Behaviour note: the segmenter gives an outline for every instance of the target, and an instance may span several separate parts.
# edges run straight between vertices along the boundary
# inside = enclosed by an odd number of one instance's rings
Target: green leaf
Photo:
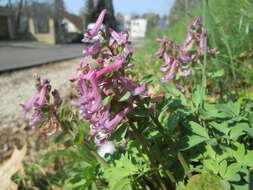
[[[208,120],[212,119],[216,119],[221,118],[219,119],[231,118],[237,116],[239,117],[240,109],[240,104],[231,102],[227,103],[229,104],[213,104],[205,103],[204,106],[204,110],[199,113],[202,115],[200,115],[202,119]]]
[[[197,123],[192,121],[188,124],[190,124],[192,132],[200,136],[204,137],[208,139],[209,137],[207,130],[203,127]]]
[[[120,97],[122,98],[118,101],[121,102],[128,100],[131,95],[131,92],[127,91],[123,97]]]
[[[230,149],[234,158],[235,158],[237,162],[242,163],[243,163],[245,158],[244,159],[245,155],[245,149],[244,144],[241,144],[237,142],[234,142],[233,145],[234,146],[236,147],[236,150],[232,149]]]
[[[232,184],[233,188],[236,190],[249,190],[249,184],[244,184],[240,185]]]
[[[95,60],[93,59],[89,61],[88,64],[94,68],[99,68],[100,67],[99,63]]]
[[[91,185],[91,190],[98,190],[98,189],[95,182],[94,181]]]
[[[227,171],[225,175],[224,174],[224,179],[231,181],[237,181],[238,179],[238,172],[239,172],[241,168],[241,164],[239,163],[232,163],[234,164],[230,164],[227,168]],[[240,177],[239,175],[239,179],[240,181]]]
[[[71,139],[71,138],[67,132],[63,131],[63,132],[56,136],[54,140],[55,143],[58,144],[62,144],[68,140]]]
[[[113,188],[116,184],[120,183],[121,180],[133,175],[138,172],[138,166],[132,163],[132,161],[128,158],[128,154],[124,154],[126,155],[121,155],[121,157],[119,160],[115,160],[115,167],[104,168],[104,178],[108,181],[110,188]]]
[[[253,129],[249,127],[249,124],[244,122],[243,123],[239,123],[232,127],[231,126],[230,137],[231,139],[236,140],[246,132],[252,137],[253,137]]]
[[[195,106],[195,110],[198,110],[198,108],[201,103],[203,99],[203,91],[201,87],[202,86],[197,86],[197,89],[193,92],[192,99],[193,102]]]
[[[162,110],[158,117],[159,122],[163,124],[167,123],[167,121],[169,117],[169,115],[167,111],[168,107],[167,104]]]
[[[102,105],[106,105],[112,101],[113,97],[114,96],[108,96],[102,101]]]
[[[210,77],[213,78],[215,78],[223,76],[225,72],[224,73],[224,69],[221,69],[213,73],[210,73]]]
[[[218,174],[220,169],[220,167],[219,163],[215,160],[211,159],[208,159],[203,161],[203,165],[205,169],[210,170],[215,174]]]
[[[253,127],[253,112],[250,112],[248,116],[248,119],[250,123],[251,127]]]
[[[113,190],[132,190],[131,183],[130,179],[128,178],[124,178],[120,180],[114,185]]]
[[[240,112],[240,104],[235,102],[234,104],[231,100],[227,105],[228,107],[226,108],[230,109],[231,112],[234,113],[235,116],[239,116]]]
[[[197,135],[194,135],[190,136],[186,136],[183,138],[181,140],[179,144],[180,148],[180,150],[184,151],[185,150],[189,149],[198,145],[203,142],[207,141],[208,139],[204,137]]]
[[[84,138],[85,138],[84,134],[85,135],[83,131],[79,131],[75,137],[74,142],[76,144],[82,144]]]
[[[225,176],[227,169],[227,162],[228,161],[224,160],[218,165],[220,166],[219,169],[219,173],[221,177]]]
[[[206,147],[206,152],[210,158],[215,159],[216,157],[216,153],[213,149],[212,146],[208,145],[206,145],[205,149]]]
[[[75,183],[71,183],[71,181],[70,180],[66,181],[63,188],[65,189],[63,190],[71,190],[78,187],[82,186],[87,183],[86,179],[83,179]]]
[[[226,123],[221,123],[211,122],[210,125],[220,132],[226,135],[228,135],[228,134],[230,130],[228,127],[228,124]]]
[[[194,175],[190,178],[188,183],[185,189],[188,190],[224,190],[222,185],[221,180],[220,178],[207,172],[202,172],[204,173]]]
[[[249,151],[248,150],[245,156],[244,155],[243,162],[242,163],[250,167],[253,167],[253,150]]]
[[[221,184],[223,188],[223,190],[231,190],[231,186],[229,182],[225,180],[223,180],[222,179]]]

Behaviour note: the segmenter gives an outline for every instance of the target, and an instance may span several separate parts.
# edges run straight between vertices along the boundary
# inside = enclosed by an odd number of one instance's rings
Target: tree
[[[189,13],[188,10],[191,9],[200,2],[202,1],[200,0],[175,0],[174,4],[170,11],[169,16],[169,23],[172,24],[179,20],[185,16]]]
[[[92,14],[92,22],[95,22],[100,13],[103,9],[108,9],[109,13],[105,16],[104,23],[115,29],[116,29],[117,26],[116,21],[114,14],[114,9],[113,5],[112,0],[99,0]]]
[[[63,0],[54,0],[54,18],[56,25],[59,25],[60,24],[62,19],[62,15],[65,11],[65,5]]]
[[[56,36],[56,41],[59,42],[64,42],[64,28],[62,26],[63,13],[65,12],[65,7],[64,0],[54,0],[54,19],[55,27],[55,31],[57,35]]]
[[[25,1],[23,0],[17,0],[13,1],[13,0],[4,1],[2,0],[2,2],[0,1],[2,4],[9,8],[11,12],[12,12],[14,16],[14,20],[15,28],[18,34],[20,31],[20,22],[24,7],[24,5]]]
[[[143,14],[143,15],[142,17],[146,19],[147,19],[147,24],[148,30],[157,26],[159,22],[160,18],[159,14],[154,13],[150,12],[148,13]]]
[[[86,27],[89,23],[93,22],[92,16],[94,9],[94,1],[92,0],[87,0],[86,3],[86,8],[84,14],[85,25]]]

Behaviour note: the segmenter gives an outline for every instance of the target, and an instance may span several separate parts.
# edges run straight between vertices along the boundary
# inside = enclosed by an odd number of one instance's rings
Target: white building
[[[68,13],[64,12],[62,15],[62,22],[61,22],[64,32],[64,38],[61,38],[60,41],[64,41],[66,43],[76,42],[80,42],[82,38],[83,28],[83,23],[82,19],[78,16]]]
[[[130,32],[131,28],[131,16],[129,15],[124,15],[124,24],[123,25],[124,29]]]
[[[133,19],[131,20],[130,35],[131,38],[141,38],[145,37],[146,30],[147,26],[147,20],[145,19],[139,18],[137,19]]]
[[[64,25],[66,32],[71,33],[79,33],[79,34],[83,32],[82,29],[83,31],[83,26],[82,19],[78,16],[68,13],[64,12],[66,13],[63,13],[63,15],[62,24]]]

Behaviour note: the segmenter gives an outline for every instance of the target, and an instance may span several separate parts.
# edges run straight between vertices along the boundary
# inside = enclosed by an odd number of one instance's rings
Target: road
[[[52,62],[55,62],[69,59],[79,57],[82,55],[82,50],[83,44],[76,44],[56,45],[52,46],[48,45],[34,44],[24,44],[20,43],[12,45],[6,44],[0,44],[0,72],[12,70],[17,69],[21,69],[44,64]]]

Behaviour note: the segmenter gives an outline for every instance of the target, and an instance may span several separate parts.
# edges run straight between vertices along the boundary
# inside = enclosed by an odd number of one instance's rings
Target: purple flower
[[[96,77],[98,78],[102,77],[107,74],[114,71],[118,70],[125,62],[125,56],[123,54],[119,54],[116,58],[116,59],[113,63],[102,69],[96,73]]]
[[[157,39],[156,41],[160,43],[160,49],[156,53],[157,56],[164,61],[164,63],[159,70],[164,73],[169,72],[162,77],[162,82],[166,82],[170,79],[174,80],[178,89],[181,91],[183,90],[182,85],[179,80],[183,79],[185,84],[187,82],[187,78],[192,72],[193,66],[199,64],[202,59],[202,55],[206,52],[210,54],[214,51],[207,47],[206,42],[207,39],[206,34],[206,29],[201,25],[201,21],[200,17],[195,17],[192,22],[188,26],[188,32],[182,46],[179,46],[172,42],[166,39]],[[175,75],[180,72],[183,75]],[[188,96],[187,94],[184,95]]]
[[[41,86],[41,88],[39,94],[35,92],[33,93],[32,97],[28,102],[27,104],[21,104],[21,106],[23,109],[26,115],[33,111],[31,118],[29,120],[29,124],[34,127],[35,126],[43,121],[46,117],[41,110],[46,103],[47,85],[47,83],[45,83],[49,80],[40,80],[39,82]]]
[[[182,71],[185,77],[189,76],[191,74],[192,70],[192,68],[188,68],[190,69],[183,69]]]
[[[179,63],[178,60],[174,60],[170,68],[169,73],[163,76],[162,78],[162,82],[166,82],[174,76],[175,72],[175,68],[178,63]]]
[[[34,105],[37,107],[41,107],[45,104],[46,100],[44,99],[46,99],[45,95],[46,97],[47,87],[48,86],[43,86],[41,90],[40,91],[39,97],[38,98],[36,102],[34,102]]]
[[[62,98],[61,100],[59,92],[58,90],[54,90],[52,93],[52,94],[54,98],[54,106],[55,104],[58,108],[61,104],[62,102]]]
[[[145,84],[143,84],[137,87],[133,90],[132,95],[135,96],[142,94],[147,91],[147,85]]]
[[[165,63],[161,66],[160,71],[162,72],[166,72],[169,68],[173,61],[172,57],[171,59],[170,56],[169,57],[167,53],[165,53],[164,52],[163,57]]]
[[[194,18],[192,24],[194,26],[202,24],[201,23],[201,18],[198,16]]]
[[[105,128],[107,132],[112,132],[117,126],[121,121],[131,110],[131,109],[132,108],[128,107],[126,108],[117,114],[116,115],[114,118],[107,123],[106,122]]]
[[[101,27],[105,16],[108,12],[107,8],[106,10],[105,8],[100,14],[93,28],[92,29],[92,30],[85,31],[84,39],[82,41],[86,43],[87,42],[89,42],[92,38],[98,34],[99,30]]]
[[[179,53],[179,56],[181,57],[179,57],[182,62],[189,62],[193,60],[195,56],[194,54],[192,55],[191,55],[185,51],[183,50],[182,49]]]
[[[124,45],[122,44],[127,45],[131,42],[128,41],[128,33],[129,32],[125,31],[118,33],[112,29],[110,29],[110,31],[112,38],[116,40],[117,41],[119,45]]]
[[[84,56],[75,75],[71,77],[71,81],[75,81],[77,85],[77,91],[79,98],[73,102],[73,105],[78,107],[79,111],[81,117],[90,123],[90,131],[88,135],[89,138],[94,137],[94,141],[97,146],[101,146],[110,139],[111,134],[124,119],[131,110],[133,106],[133,102],[139,95],[144,94],[147,89],[146,84],[139,85],[127,77],[124,69],[129,68],[132,52],[128,46],[130,43],[127,32],[122,32],[118,33],[112,29],[109,29],[109,31],[105,31],[104,39],[98,39],[92,46],[84,48]],[[88,42],[91,40],[94,35],[97,35],[99,29],[107,12],[105,9],[100,15],[92,31],[85,31],[85,36],[83,41]],[[116,110],[111,109],[111,101],[116,102],[121,101]],[[120,100],[127,92],[130,92],[126,100]]]
[[[84,50],[83,51],[84,54],[91,55],[98,53],[99,49],[100,49],[100,45],[101,45],[99,41],[96,41],[95,43],[90,46],[85,46]]]
[[[55,124],[56,117],[55,119],[56,110],[60,105],[62,101],[60,97],[59,92],[55,89],[52,93],[53,100],[54,101],[50,102],[50,91],[51,87],[49,81],[46,79],[41,79],[37,78],[38,82],[38,92],[34,92],[31,99],[29,100],[27,104],[21,104],[21,106],[27,116],[31,118],[28,119],[29,125],[33,127],[40,126],[48,124],[50,126],[54,124],[53,129],[53,131],[55,131],[57,124]]]
[[[193,46],[195,41],[194,40],[194,33],[190,31],[189,31],[185,40],[182,49],[181,47],[182,50],[187,52],[188,51],[191,49],[192,49]]]
[[[120,142],[120,147],[122,148],[126,148],[127,144],[127,143],[126,139],[122,139]]]
[[[35,102],[37,101],[38,97],[36,95],[38,94],[35,92],[33,92],[32,98],[29,100],[27,104],[20,104],[20,105],[22,108],[24,112],[24,113],[28,113],[33,107]]]
[[[160,38],[156,39],[156,41],[160,43],[160,49],[154,54],[157,56],[163,56],[163,54],[164,54],[166,49],[166,45],[170,42],[169,41],[168,39],[158,39]]]
[[[198,16],[194,18],[192,22],[192,23],[189,24],[188,27],[189,30],[194,30],[194,29],[196,26],[201,24],[201,18]]]

